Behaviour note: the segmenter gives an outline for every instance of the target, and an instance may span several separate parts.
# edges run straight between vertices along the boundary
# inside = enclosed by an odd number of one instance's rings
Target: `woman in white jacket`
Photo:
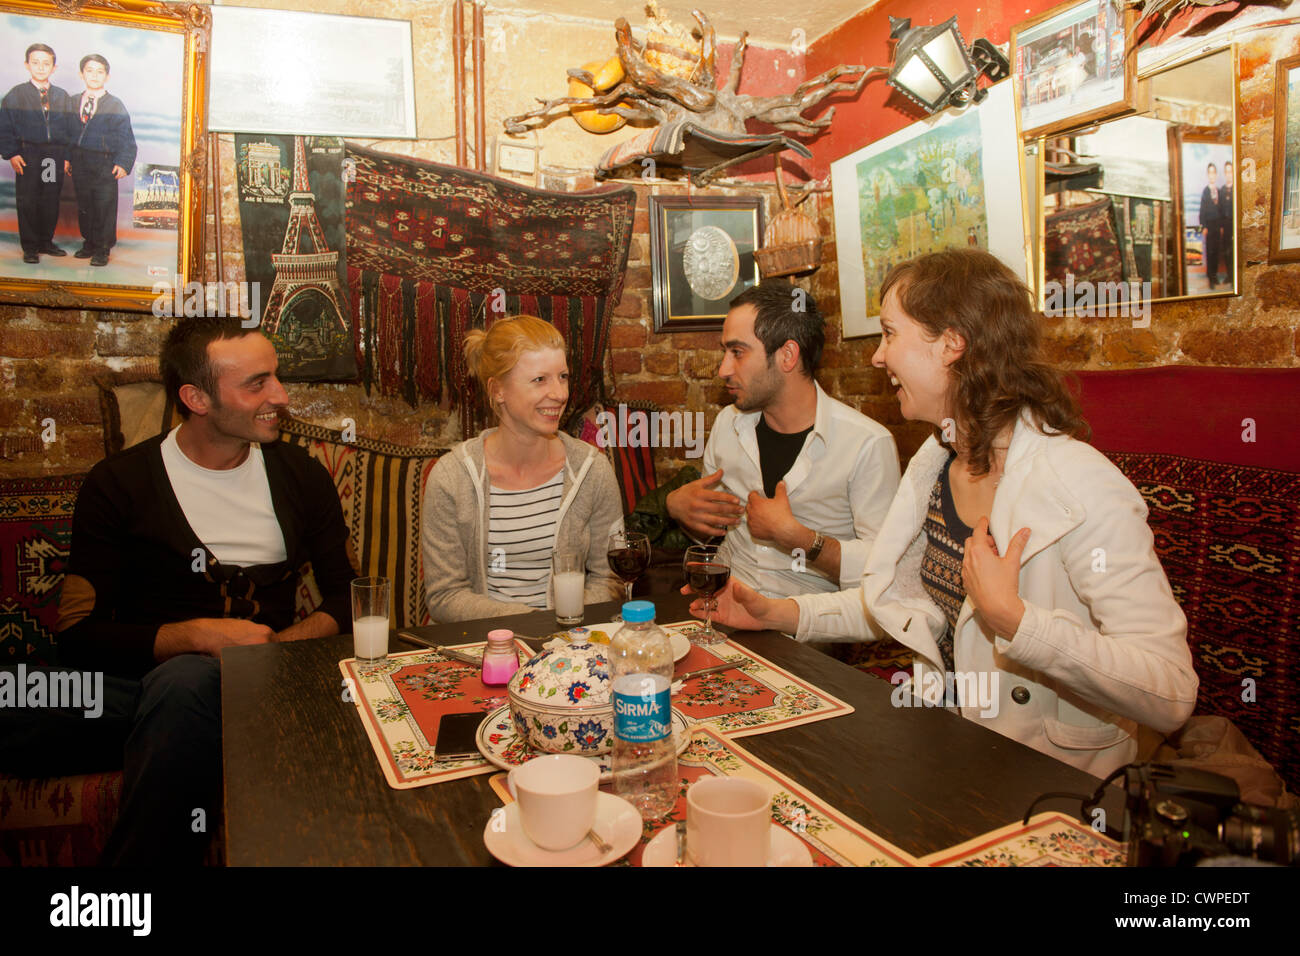
[[[1139,724],[1167,734],[1183,724],[1194,707],[1198,685],[1186,639],[1186,622],[1155,554],[1144,503],[1132,484],[1100,453],[1075,437],[1087,433],[1075,400],[1041,356],[1037,316],[1023,282],[993,256],[978,249],[932,253],[897,266],[882,283],[882,339],[872,363],[890,374],[904,417],[934,424],[934,433],[912,459],[866,564],[861,589],[774,601],[734,582],[722,595],[717,620],[740,627],[781,629],[801,640],[870,640],[882,629],[915,652],[911,687],[895,690],[896,702],[954,706],[968,718],[1100,777],[1135,758]]]

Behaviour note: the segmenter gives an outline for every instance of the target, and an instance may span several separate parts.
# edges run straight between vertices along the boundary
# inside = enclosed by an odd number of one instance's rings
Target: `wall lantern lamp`
[[[1009,60],[987,39],[977,39],[968,51],[954,17],[936,26],[912,27],[910,19],[890,16],[891,38],[896,41],[894,63],[886,82],[932,114],[951,106],[981,101],[987,92],[976,87],[979,77],[986,74],[994,82],[1009,75]]]

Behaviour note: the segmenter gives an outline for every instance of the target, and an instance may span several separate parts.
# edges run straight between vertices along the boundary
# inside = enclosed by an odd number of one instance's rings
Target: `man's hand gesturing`
[[[774,496],[769,499],[757,491],[750,492],[747,510],[750,534],[755,540],[772,541],[784,550],[789,551],[806,543],[807,529],[793,517],[784,480],[776,485]]]
[[[682,486],[669,494],[666,502],[670,515],[692,534],[699,538],[707,538],[723,534],[730,527],[737,525],[745,510],[739,498],[726,492],[715,490],[723,478],[723,469]]]

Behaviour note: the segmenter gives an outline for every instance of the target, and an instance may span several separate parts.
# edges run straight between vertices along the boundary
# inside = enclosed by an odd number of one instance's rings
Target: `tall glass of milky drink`
[[[359,662],[375,662],[387,657],[391,595],[391,581],[384,577],[363,577],[352,581],[351,588],[354,647],[354,655]]]
[[[571,627],[582,623],[585,609],[584,602],[586,553],[578,550],[563,549],[554,551],[552,561],[552,584],[557,624],[562,627]]]

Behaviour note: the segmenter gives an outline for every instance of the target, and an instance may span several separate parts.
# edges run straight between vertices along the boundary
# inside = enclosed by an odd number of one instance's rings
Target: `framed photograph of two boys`
[[[183,285],[201,269],[204,150],[204,72],[210,19],[207,6],[124,0],[102,3],[73,0],[0,0],[0,241],[0,300],[63,308],[97,308],[147,311],[157,298],[156,285]]]

